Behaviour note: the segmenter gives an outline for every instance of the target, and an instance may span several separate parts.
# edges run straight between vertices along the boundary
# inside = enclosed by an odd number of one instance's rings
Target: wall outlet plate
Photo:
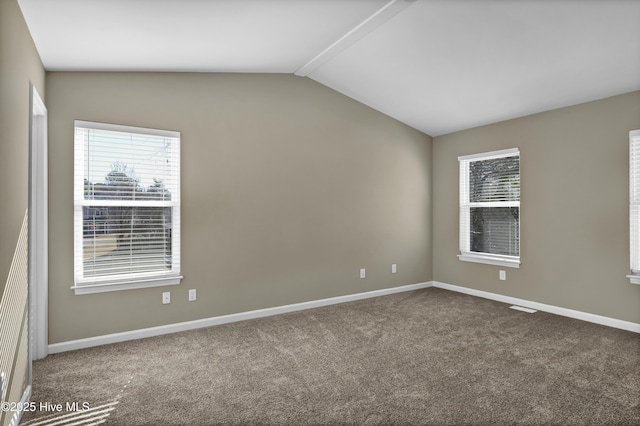
[[[499,279],[502,280],[506,280],[506,271],[502,270],[499,270]]]
[[[171,297],[170,292],[163,292],[162,295],[162,303],[165,304],[169,304],[171,301]]]
[[[196,289],[190,289],[188,292],[188,300],[191,301],[196,301],[197,296],[196,293]]]
[[[392,264],[391,268],[391,272],[395,274],[397,271],[397,266],[394,262],[394,264]]]
[[[360,271],[360,278],[365,278],[366,276],[366,272],[365,268],[361,268]]]

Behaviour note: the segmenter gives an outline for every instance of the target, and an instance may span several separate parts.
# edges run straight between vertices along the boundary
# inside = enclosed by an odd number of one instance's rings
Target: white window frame
[[[74,130],[74,286],[71,287],[77,295],[180,284],[182,277],[180,269],[180,150],[180,132],[94,122],[74,120],[74,129],[79,127],[91,129],[174,138],[173,144],[178,149],[173,149],[169,159],[175,184],[171,189],[172,195],[170,201],[144,201],[144,206],[152,205],[166,207],[172,207],[172,245],[171,270],[166,272],[139,273],[134,277],[120,276],[87,278],[83,276],[83,206],[96,205],[95,201],[84,200],[84,164],[85,160],[84,141],[79,141]],[[136,201],[130,200],[102,200],[99,205],[138,205]]]
[[[460,170],[459,195],[459,247],[460,253],[457,257],[462,261],[481,263],[514,268],[519,268],[521,263],[520,256],[512,256],[488,253],[473,252],[470,250],[471,242],[471,235],[470,213],[472,207],[516,207],[520,208],[520,200],[516,201],[499,201],[478,203],[469,201],[469,164],[475,161],[479,161],[516,156],[521,156],[518,148],[507,149],[463,156],[458,157]],[[518,221],[518,227],[520,227],[520,221]]]
[[[632,284],[640,284],[640,129],[629,131],[629,214],[630,226],[629,230],[630,242],[630,265],[631,273],[627,276]]]

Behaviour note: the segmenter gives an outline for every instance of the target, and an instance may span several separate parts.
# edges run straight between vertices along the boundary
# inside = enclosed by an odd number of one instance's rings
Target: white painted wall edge
[[[640,333],[640,324],[598,315],[556,306],[544,304],[517,298],[449,284],[433,281],[429,283],[434,287],[462,293],[513,305],[517,305],[558,315],[567,317],[633,332]]]
[[[432,282],[419,283],[348,295],[340,296],[312,301],[250,311],[166,325],[99,336],[52,344],[48,345],[48,352],[52,354],[102,345],[156,336],[218,325],[309,309],[387,295],[430,287],[432,286]]]

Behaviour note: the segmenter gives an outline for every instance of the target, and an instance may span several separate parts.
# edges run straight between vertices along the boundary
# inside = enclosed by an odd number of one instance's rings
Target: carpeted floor
[[[532,314],[512,310],[505,304],[434,288],[427,289],[158,337],[53,355],[34,363],[32,401],[37,405],[47,402],[64,404],[61,414],[38,409],[23,416],[23,425],[70,424],[151,425],[271,424],[363,424],[502,425],[506,424],[603,425],[640,425],[640,335],[540,312]],[[86,403],[88,411],[78,412],[66,402]]]

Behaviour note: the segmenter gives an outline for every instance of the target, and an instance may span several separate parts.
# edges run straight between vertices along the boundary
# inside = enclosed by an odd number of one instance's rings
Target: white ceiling
[[[168,71],[288,73],[309,77],[426,133],[433,136],[640,89],[640,0],[250,0],[18,0],[46,70]]]

